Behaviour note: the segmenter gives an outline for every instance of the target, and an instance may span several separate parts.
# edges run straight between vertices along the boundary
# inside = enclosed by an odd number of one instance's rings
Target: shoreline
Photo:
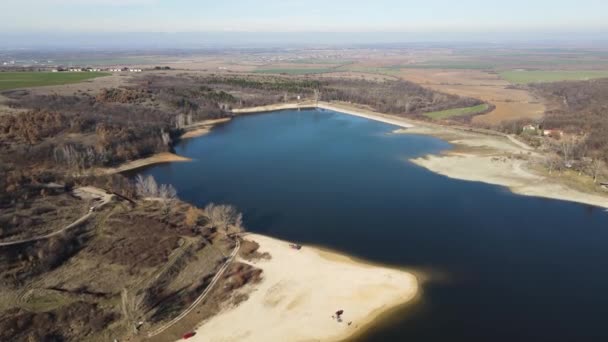
[[[160,152],[147,157],[126,162],[116,167],[98,169],[101,174],[112,174],[135,170],[140,168],[158,164],[177,162],[187,162],[192,161],[192,159],[169,152]],[[228,122],[232,120],[232,118],[219,118],[221,119],[205,120],[185,127],[184,132],[178,139],[183,140],[198,137],[208,134],[212,130],[214,126]]]
[[[248,299],[234,307],[225,308],[222,312],[201,323],[191,341],[227,340],[234,341],[324,341],[331,342],[344,340],[367,332],[376,321],[385,315],[415,301],[420,295],[418,278],[412,273],[353,259],[346,255],[310,246],[303,246],[301,250],[290,249],[288,242],[257,234],[247,234],[243,239],[256,241],[260,245],[259,252],[269,252],[271,258],[252,261],[238,260],[263,270],[261,282],[247,287],[241,294],[247,295]],[[341,323],[331,316],[338,309],[344,310]],[[237,321],[243,323],[235,325]]]
[[[341,103],[311,102],[272,105],[234,110],[234,114],[257,113],[289,109],[309,109],[320,108],[391,124],[402,128],[394,130],[394,134],[416,134],[436,137],[452,144],[454,148],[438,154],[432,154],[409,160],[411,162],[428,170],[455,179],[481,182],[505,187],[517,195],[531,196],[566,201],[595,206],[608,209],[608,194],[604,194],[578,190],[566,185],[554,178],[538,174],[530,169],[527,164],[542,157],[532,148],[512,136],[498,132],[457,126],[449,126],[403,118],[359,108],[351,104]]]
[[[411,128],[415,127],[412,120],[410,120],[392,115],[385,114],[362,108],[355,107],[351,104],[341,103],[332,103],[320,101],[315,102],[311,101],[305,101],[307,102],[279,104],[262,106],[236,109],[231,110],[235,114],[251,114],[276,111],[294,109],[322,109],[334,111],[344,114],[360,117],[393,125],[403,128]]]

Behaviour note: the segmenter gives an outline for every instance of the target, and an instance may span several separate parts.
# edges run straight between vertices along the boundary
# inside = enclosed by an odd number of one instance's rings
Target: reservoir
[[[158,182],[174,184],[181,199],[203,207],[209,202],[234,204],[243,212],[247,230],[301,243],[322,246],[374,262],[422,272],[428,278],[422,286],[421,298],[415,303],[393,312],[357,340],[364,341],[608,341],[608,214],[603,209],[567,202],[515,195],[501,187],[447,178],[410,163],[409,159],[449,149],[449,144],[433,137],[390,133],[397,127],[357,117],[323,110],[293,110],[242,116],[216,128],[208,135],[183,141],[176,148],[176,153],[194,159],[190,162],[159,165],[140,171],[154,176]]]

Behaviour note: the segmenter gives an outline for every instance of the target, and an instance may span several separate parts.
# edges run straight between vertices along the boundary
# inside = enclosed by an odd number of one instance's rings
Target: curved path
[[[161,333],[167,329],[172,326],[191,312],[196,306],[204,300],[214,286],[219,280],[232,261],[234,260],[240,248],[240,242],[237,238],[236,245],[231,254],[216,274],[210,283],[199,297],[185,310],[182,313],[166,324],[147,334],[149,338],[157,335]]]
[[[108,203],[112,200],[113,195],[106,194],[103,190],[91,187],[85,187],[75,190],[82,192],[101,198],[101,202],[92,208],[95,208],[72,223],[57,231],[40,236],[24,239],[12,241],[4,242],[0,242],[0,247],[12,246],[36,241],[43,240],[59,235],[66,231],[79,225],[85,221],[92,216],[93,212]]]

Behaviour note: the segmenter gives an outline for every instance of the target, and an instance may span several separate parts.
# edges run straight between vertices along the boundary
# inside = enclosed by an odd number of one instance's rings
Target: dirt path
[[[75,195],[84,199],[94,198],[99,200],[100,202],[94,206],[92,208],[89,212],[72,223],[57,231],[44,235],[31,238],[7,242],[0,242],[0,247],[11,246],[43,240],[59,235],[70,229],[80,225],[91,217],[95,211],[101,208],[112,200],[113,196],[100,189],[92,187],[82,187],[74,190]]]
[[[153,337],[161,333],[175,324],[189,314],[193,310],[197,307],[196,306],[202,302],[210,292],[226,270],[235,258],[240,248],[240,242],[237,238],[236,245],[231,254],[226,261],[218,271],[215,275],[210,283],[196,300],[185,310],[178,316],[169,322],[162,326],[154,330],[148,334],[148,338]]]

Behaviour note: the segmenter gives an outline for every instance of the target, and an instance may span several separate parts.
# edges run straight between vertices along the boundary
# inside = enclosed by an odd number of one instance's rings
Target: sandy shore
[[[123,172],[136,169],[147,166],[155,164],[165,163],[172,162],[180,162],[191,161],[191,159],[171,153],[165,152],[161,153],[155,154],[149,157],[136,160],[124,163],[119,166],[112,168],[108,168],[100,169],[99,173],[107,174],[111,174]]]
[[[252,234],[244,238],[258,242],[261,252],[270,252],[271,260],[260,260],[252,263],[241,260],[263,270],[262,281],[245,289],[249,298],[235,307],[226,308],[223,312],[204,322],[197,330],[192,342],[247,341],[255,342],[290,341],[335,341],[344,339],[360,332],[382,313],[415,298],[418,291],[418,282],[415,276],[406,272],[362,263],[338,254],[305,246],[300,250],[291,249],[286,242],[264,236]],[[331,316],[339,309],[345,310],[341,323]]]
[[[522,195],[532,196],[576,202],[595,206],[608,208],[608,196],[580,191],[562,184],[556,179],[539,174],[531,170],[530,165],[534,163],[539,163],[543,156],[521,143],[514,141],[512,137],[492,136],[443,128],[416,127],[411,129],[395,131],[399,133],[432,135],[454,144],[454,149],[439,155],[429,155],[411,160],[415,164],[451,178],[472,181],[477,181],[495,185],[505,186],[515,193]]]
[[[397,133],[431,135],[447,141],[454,145],[454,149],[439,155],[430,155],[412,160],[416,164],[437,173],[456,179],[482,182],[506,187],[517,194],[562,200],[608,208],[608,194],[584,192],[574,189],[551,177],[532,171],[531,164],[540,162],[542,155],[514,137],[500,133],[486,130],[473,131],[469,128],[445,126],[433,123],[405,119],[390,115],[375,112],[346,103],[303,102],[299,103],[273,105],[235,110],[234,113],[254,113],[277,110],[303,108],[321,108],[366,118],[391,124],[403,128],[393,131]]]
[[[187,139],[202,136],[209,133],[212,129],[216,125],[228,122],[232,119],[230,118],[219,118],[221,119],[205,120],[185,127],[185,133],[181,135],[180,139]]]

